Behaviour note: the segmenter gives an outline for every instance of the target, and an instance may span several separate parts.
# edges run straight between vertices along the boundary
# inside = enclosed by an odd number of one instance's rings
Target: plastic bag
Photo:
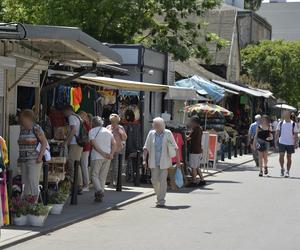
[[[182,173],[181,169],[177,167],[175,175],[175,181],[176,185],[178,188],[182,188],[184,186],[184,182]]]

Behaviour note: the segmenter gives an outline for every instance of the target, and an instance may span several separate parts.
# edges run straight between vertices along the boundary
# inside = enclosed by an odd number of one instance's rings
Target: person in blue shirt
[[[259,160],[257,148],[253,147],[253,142],[256,134],[257,128],[261,121],[261,115],[257,114],[255,117],[255,122],[251,124],[248,133],[248,142],[250,145],[252,150],[253,158],[256,164],[256,167],[259,167]]]

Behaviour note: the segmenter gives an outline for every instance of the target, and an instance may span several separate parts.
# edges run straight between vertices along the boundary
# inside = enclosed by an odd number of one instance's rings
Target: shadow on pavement
[[[187,209],[191,207],[190,205],[183,205],[171,206],[167,205],[164,207],[159,209],[174,210],[178,210]]]
[[[266,176],[266,178],[279,179],[284,179],[288,180],[289,179],[296,180],[300,180],[300,177],[291,177],[287,178],[279,176]]]

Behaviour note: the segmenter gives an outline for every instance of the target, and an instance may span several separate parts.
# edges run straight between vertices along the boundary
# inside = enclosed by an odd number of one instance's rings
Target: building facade
[[[275,40],[279,39],[290,40],[300,40],[300,2],[290,2],[282,1],[276,0],[278,1],[273,1],[267,2],[262,4],[261,8],[259,9],[257,13],[268,21],[272,26],[272,39]]]

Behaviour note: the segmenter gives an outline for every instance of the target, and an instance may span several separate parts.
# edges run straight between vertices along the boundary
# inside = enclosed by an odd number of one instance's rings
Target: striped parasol
[[[188,106],[185,107],[185,112],[190,113],[202,113],[206,114],[211,115],[218,113],[223,115],[226,116],[231,116],[233,113],[230,111],[220,106],[214,104],[204,103],[199,103],[194,105]]]

